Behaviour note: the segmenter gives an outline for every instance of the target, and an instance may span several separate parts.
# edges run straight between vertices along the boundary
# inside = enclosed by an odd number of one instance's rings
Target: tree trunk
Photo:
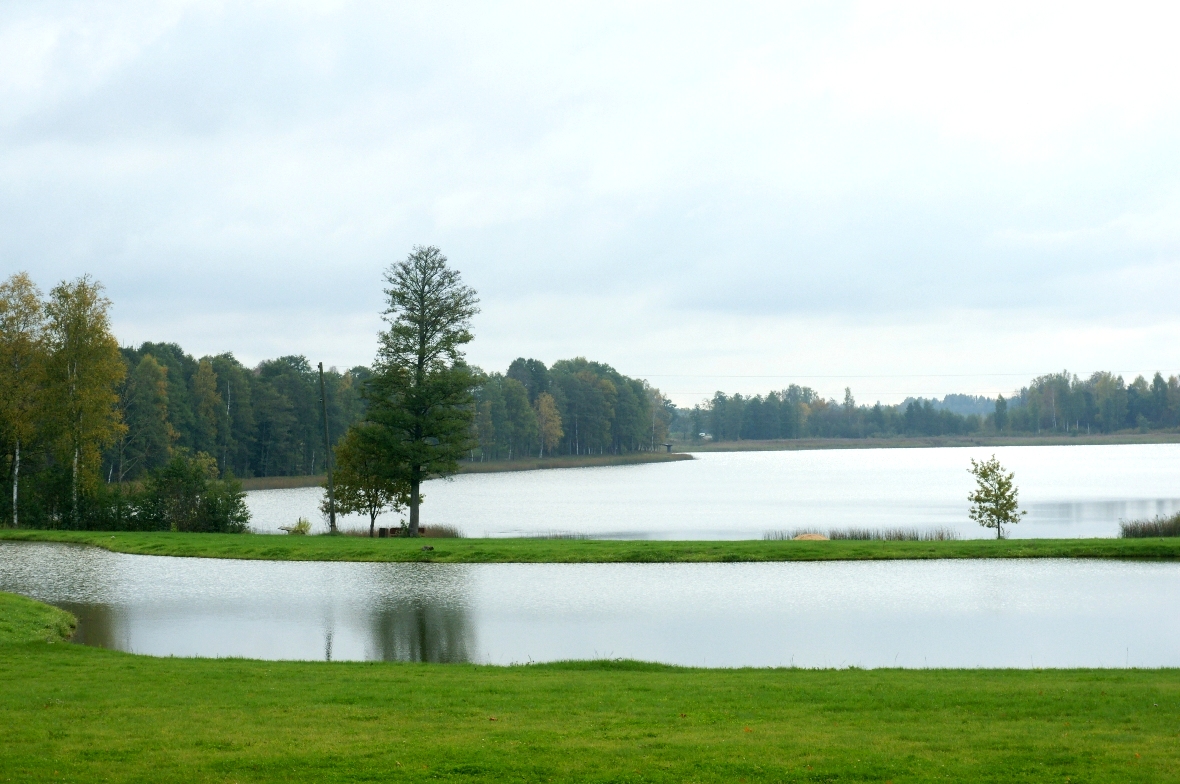
[[[373,511],[370,511],[371,522],[370,529],[370,538],[374,538],[375,534],[375,520],[377,513]]]
[[[78,475],[79,449],[76,444],[74,452],[72,464],[72,521],[74,525],[78,525]]]
[[[408,535],[416,538],[419,534],[420,479],[417,470],[411,479],[409,530]]]
[[[20,465],[20,442],[18,437],[15,444],[15,450],[12,491],[12,510],[13,528],[19,528],[18,511],[18,485]]]

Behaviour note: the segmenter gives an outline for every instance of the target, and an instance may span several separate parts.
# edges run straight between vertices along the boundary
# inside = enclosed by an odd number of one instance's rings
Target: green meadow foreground
[[[0,781],[223,782],[482,781],[721,782],[822,781],[1165,782],[1180,776],[1180,672],[1176,670],[909,670],[690,669],[626,662],[587,662],[507,667],[386,663],[327,663],[154,658],[46,641],[64,633],[61,612],[10,594],[0,594],[0,614],[9,623],[0,630]]]
[[[1102,558],[1174,560],[1180,557],[1180,537],[1132,539],[991,539],[923,542],[909,541],[700,541],[537,539],[513,538],[477,539],[375,539],[347,536],[288,536],[284,535],[57,531],[0,529],[0,540],[77,543],[133,554],[265,560],[474,563],[597,563],[744,562],[977,558]]]

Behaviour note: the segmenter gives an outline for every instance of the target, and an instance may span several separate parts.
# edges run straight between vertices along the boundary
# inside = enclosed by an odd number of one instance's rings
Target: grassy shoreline
[[[1131,539],[990,539],[931,542],[897,541],[707,541],[495,539],[375,539],[352,537],[214,534],[49,531],[0,529],[0,541],[58,542],[95,546],[115,552],[148,555],[263,560],[314,561],[473,563],[652,563],[966,559],[1017,558],[1087,558],[1145,560],[1180,560],[1180,537]],[[424,552],[423,545],[435,548]]]
[[[692,460],[692,456],[684,452],[642,452],[622,455],[557,456],[542,458],[527,458],[509,461],[461,462],[458,474],[491,473],[607,466],[636,465]],[[325,475],[256,477],[240,480],[245,490],[285,489],[324,486],[326,479]]]
[[[504,667],[449,664],[295,662],[147,657],[73,645],[40,643],[0,645],[0,714],[7,728],[0,749],[0,772],[11,781],[242,782],[478,781],[749,782],[796,781],[1091,781],[1173,781],[1180,766],[1180,670],[919,670],[695,669],[622,661],[592,661]]]
[[[797,451],[839,449],[883,449],[908,448],[987,447],[1014,446],[1172,444],[1180,443],[1180,432],[1135,433],[1008,436],[964,436],[865,438],[826,438],[688,443],[678,443],[673,446],[674,453],[751,451]]]

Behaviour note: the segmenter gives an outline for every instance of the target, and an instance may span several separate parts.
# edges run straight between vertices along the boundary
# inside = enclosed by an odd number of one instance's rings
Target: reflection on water
[[[965,538],[982,538],[992,533],[968,521],[966,498],[973,481],[966,471],[970,458],[985,459],[993,453],[1014,472],[1028,517],[1010,531],[1013,538],[1116,536],[1119,520],[1171,515],[1180,511],[1180,444],[1151,445],[839,450],[785,452],[701,453],[692,461],[647,465],[463,475],[427,483],[425,521],[454,525],[470,536],[513,536],[558,531],[608,538],[696,539],[758,539],[767,530],[809,527],[821,530],[849,527],[951,527]],[[249,492],[247,497],[256,529],[272,532],[302,516],[318,521],[319,488]],[[397,517],[386,516],[380,524],[397,526]],[[360,518],[348,518],[342,524],[360,526]]]
[[[0,590],[16,591],[69,609],[80,617],[78,642],[152,655],[238,656],[254,658],[508,663],[567,659],[628,658],[698,666],[1063,667],[1180,666],[1180,627],[1174,620],[1180,601],[1180,564],[1066,560],[924,561],[727,564],[386,564],[238,561],[124,555],[75,546],[0,542]]]
[[[14,591],[56,604],[74,613],[79,619],[75,642],[153,655],[236,656],[273,659],[386,660],[453,662],[471,660],[476,633],[469,617],[468,567],[459,564],[435,570],[420,564],[355,564],[289,563],[129,556],[83,547],[0,543],[0,590]]]
[[[121,633],[118,607],[107,604],[61,601],[54,603],[75,615],[79,624],[71,641],[81,644],[117,650],[130,650],[130,641],[125,633]]]
[[[467,611],[461,608],[432,606],[421,602],[414,602],[410,604],[383,608],[371,616],[369,625],[372,637],[372,655],[367,658],[389,661],[419,661],[449,663],[472,661],[474,631]]]

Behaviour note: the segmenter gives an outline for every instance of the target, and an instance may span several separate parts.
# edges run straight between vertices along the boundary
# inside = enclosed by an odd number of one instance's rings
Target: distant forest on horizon
[[[974,434],[1109,433],[1130,430],[1146,431],[1175,429],[1180,423],[1180,378],[1155,373],[1151,381],[1139,375],[1128,385],[1121,376],[1101,370],[1084,379],[1065,371],[1037,377],[1007,399],[954,394],[938,399],[908,398],[898,405],[858,405],[850,388],[846,388],[843,401],[824,398],[810,388],[795,385],[763,395],[746,396],[717,392],[711,399],[689,409],[679,408],[671,430],[686,440],[735,441],[810,438],[862,438],[892,436],[934,436]]]
[[[794,385],[759,396],[720,393],[692,408],[675,406],[646,381],[625,376],[607,364],[578,358],[546,364],[540,360],[519,358],[504,372],[479,372],[471,460],[508,460],[541,456],[538,398],[546,394],[555,408],[560,435],[545,454],[614,454],[659,449],[669,438],[682,442],[822,438],[851,438],[995,434],[1140,431],[1172,429],[1180,425],[1180,379],[1157,374],[1149,381],[1140,375],[1128,385],[1121,376],[1100,371],[1083,380],[1065,371],[1038,377],[1007,399],[955,394],[939,399],[910,398],[897,405],[859,405],[848,388],[842,401],[826,399],[809,387]],[[306,357],[295,355],[266,360],[249,369],[228,353],[196,359],[174,343],[149,343],[120,349],[128,369],[119,402],[129,434],[108,451],[103,472],[108,480],[135,479],[164,462],[176,447],[213,454],[222,470],[241,477],[319,474],[325,470],[318,372]],[[324,371],[329,424],[334,443],[366,413],[362,387],[372,371],[361,365],[342,372],[334,368]]]

